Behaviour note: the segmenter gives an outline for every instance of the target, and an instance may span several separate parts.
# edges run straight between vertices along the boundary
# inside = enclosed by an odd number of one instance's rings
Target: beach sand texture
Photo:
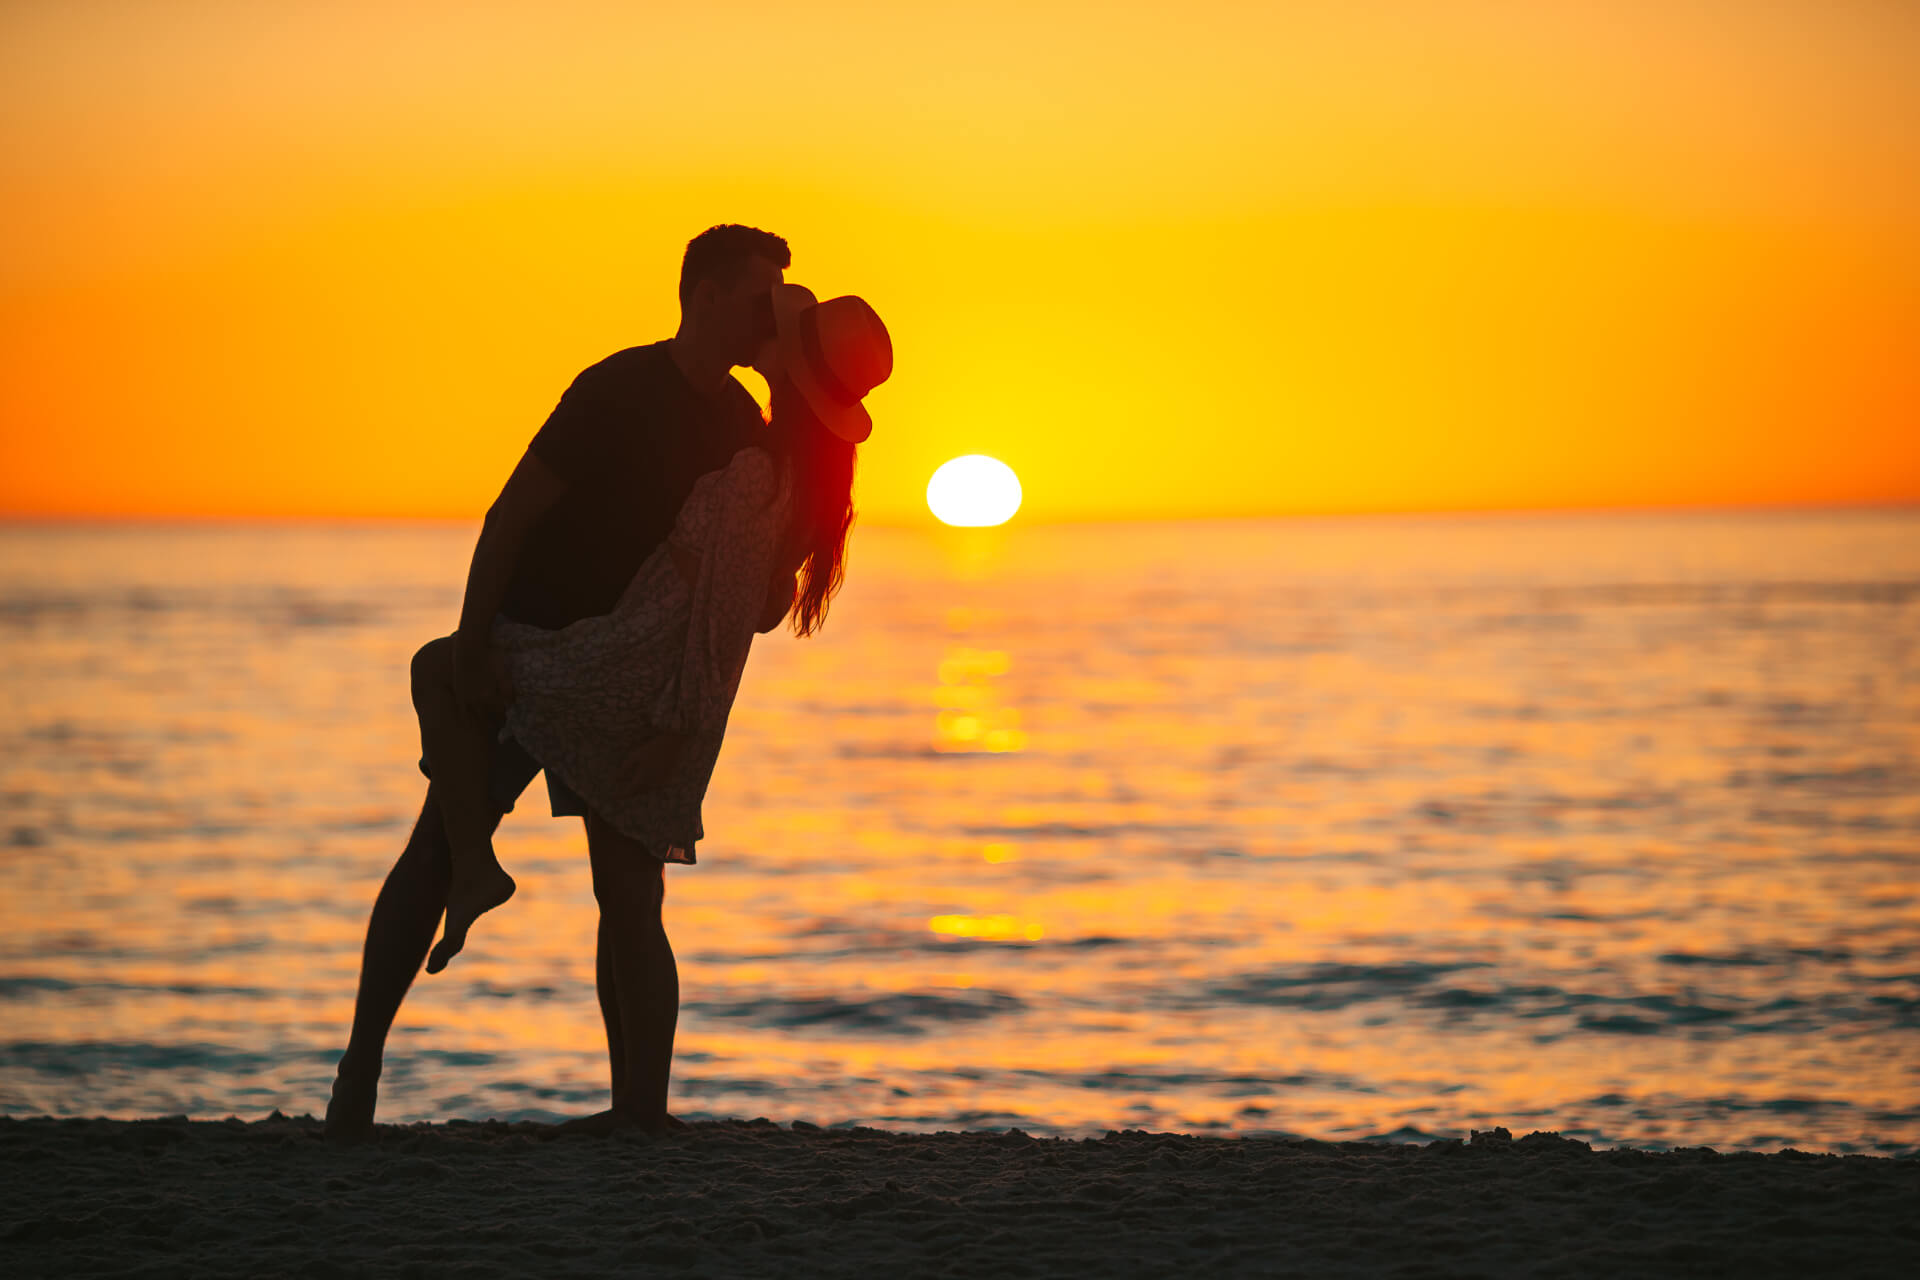
[[[325,1145],[316,1119],[275,1115],[259,1122],[0,1118],[0,1272],[9,1276],[350,1276],[358,1274],[792,1276],[1246,1276],[1909,1275],[1920,1254],[1920,1160],[1796,1153],[1600,1150],[1546,1133],[1511,1140],[1504,1129],[1421,1146],[1206,1137],[1128,1130],[1096,1139],[1036,1139],[1018,1131],[911,1134],[864,1128],[784,1128],[765,1120],[700,1123],[666,1137],[550,1138],[550,1125],[495,1122],[382,1126],[374,1143],[341,1151]]]

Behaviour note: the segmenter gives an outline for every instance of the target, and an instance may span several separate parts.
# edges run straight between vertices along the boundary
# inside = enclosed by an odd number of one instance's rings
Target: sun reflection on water
[[[949,649],[939,664],[934,699],[936,705],[934,749],[945,752],[985,751],[997,753],[1022,751],[1026,743],[1018,709],[1003,703],[997,681],[1008,673],[1011,663],[1005,650],[987,650],[960,647]]]
[[[988,916],[940,915],[929,918],[928,927],[934,933],[966,938],[977,938],[998,941],[1017,939],[1030,942],[1038,941],[1046,934],[1043,926],[1037,922],[1006,914],[997,914]]]

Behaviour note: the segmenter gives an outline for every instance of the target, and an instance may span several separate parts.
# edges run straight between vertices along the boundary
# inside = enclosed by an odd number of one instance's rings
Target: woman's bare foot
[[[490,858],[491,865],[483,869],[466,882],[457,878],[449,895],[442,938],[433,948],[427,960],[426,971],[434,975],[444,969],[452,957],[463,949],[468,931],[481,914],[505,903],[516,890],[516,882],[498,863]]]

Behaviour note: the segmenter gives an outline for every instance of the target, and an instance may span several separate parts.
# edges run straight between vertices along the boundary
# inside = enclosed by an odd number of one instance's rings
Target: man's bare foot
[[[377,1099],[378,1073],[368,1075],[353,1069],[347,1060],[342,1059],[326,1110],[324,1135],[327,1142],[337,1146],[352,1145],[372,1139],[374,1132],[373,1120]]]
[[[659,1122],[649,1125],[636,1113],[609,1109],[595,1114],[562,1122],[553,1126],[548,1135],[552,1137],[573,1136],[605,1136],[624,1131],[638,1131],[658,1136],[668,1131],[687,1129],[686,1123],[669,1114],[663,1116]]]
[[[514,893],[517,887],[512,877],[495,861],[491,866],[476,874],[470,882],[457,883],[449,894],[443,934],[430,953],[425,969],[430,975],[442,971],[451,959],[464,948],[468,931],[480,915],[505,903]]]

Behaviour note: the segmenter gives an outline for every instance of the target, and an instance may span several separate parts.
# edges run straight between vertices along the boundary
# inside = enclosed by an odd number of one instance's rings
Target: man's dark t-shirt
[[[617,352],[579,374],[530,444],[530,450],[567,483],[566,492],[527,534],[501,609],[509,618],[555,630],[580,618],[609,613],[640,566],[669,533],[697,478],[727,465],[737,451],[760,440],[764,425],[757,404],[735,379],[710,398],[689,384],[664,341]]]

